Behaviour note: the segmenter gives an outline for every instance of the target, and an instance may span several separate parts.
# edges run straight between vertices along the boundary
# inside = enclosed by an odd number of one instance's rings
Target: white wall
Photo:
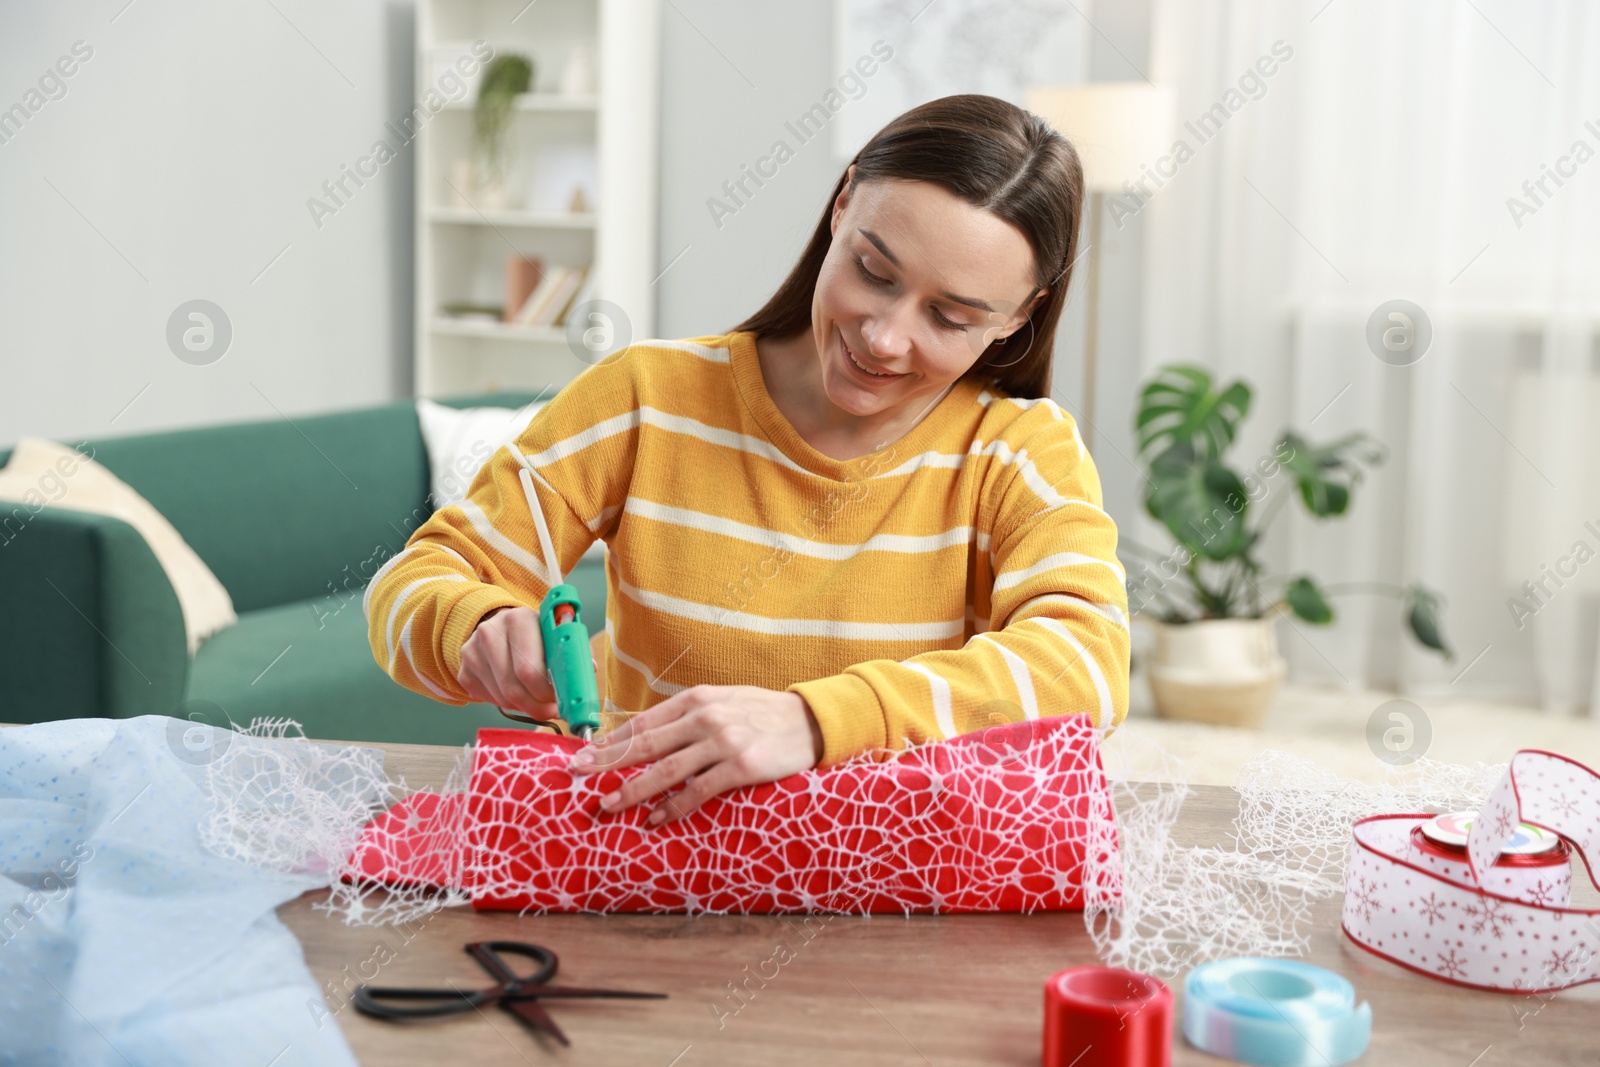
[[[339,409],[408,395],[411,381],[412,153],[407,148],[318,229],[304,202],[384,133],[384,122],[409,112],[414,10],[411,3],[318,5],[302,0],[247,5],[110,3],[92,7],[0,5],[0,108],[21,100],[40,74],[81,39],[94,54],[0,152],[0,448],[24,434],[74,440],[165,428]],[[814,104],[832,79],[832,0],[765,5],[686,0],[663,9],[660,267],[673,263],[657,283],[658,335],[721,332],[761,304],[796,257],[838,171],[825,138],[804,146],[749,206],[716,228],[704,201],[783,134],[782,121]],[[214,364],[193,367],[172,355],[165,337],[167,318],[181,302],[209,298],[229,314],[235,332],[229,351]]]
[[[410,379],[411,155],[406,149],[318,229],[304,202],[382,136],[384,121],[409,112],[413,13],[409,2],[322,4],[309,0],[232,4],[108,1],[91,4],[6,4],[0,7],[0,110],[17,103],[78,40],[93,53],[68,80],[66,96],[48,101],[0,149],[0,445],[26,434],[76,440],[168,427],[274,417],[382,401],[402,393]],[[174,307],[193,298],[211,299],[230,316],[234,339],[223,358],[203,367],[182,362],[167,348],[166,323]]]
[[[0,108],[19,101],[56,59],[82,39],[95,53],[67,82],[67,96],[47,103],[0,151],[0,447],[25,434],[75,440],[164,428],[340,409],[408,395],[411,377],[412,155],[407,148],[318,229],[304,202],[384,133],[384,122],[409,112],[414,12],[410,0],[320,5],[304,0],[239,5],[112,0],[92,6],[0,5]],[[815,104],[837,76],[833,0],[754,5],[734,0],[676,0],[662,10],[658,335],[669,337],[721,332],[761,306],[797,258],[841,169],[828,135],[807,143],[734,215],[715,224],[705,201],[786,133],[783,123]],[[1138,505],[1128,425],[1138,370],[1138,230],[1107,231],[1102,282],[1099,425],[1106,439],[1092,441],[1111,513],[1121,521]],[[1147,56],[1148,0],[1129,0],[1096,8],[1091,66],[1097,79],[1137,78]],[[218,303],[231,318],[235,336],[225,357],[205,367],[183,363],[167,348],[166,321],[176,305],[198,296]],[[1083,278],[1079,277],[1058,339],[1057,396],[1071,407],[1080,403]]]
[[[675,0],[662,15],[663,64],[661,150],[660,258],[663,269],[683,254],[658,281],[657,327],[663,337],[722,333],[762,305],[797,260],[840,173],[827,132],[800,146],[783,123],[805,111],[829,89],[833,74],[833,0],[795,0],[782,4],[754,4],[738,0]],[[752,166],[780,137],[796,147],[796,154],[733,215],[716,224],[705,201],[722,194],[721,183],[740,177],[742,164]]]

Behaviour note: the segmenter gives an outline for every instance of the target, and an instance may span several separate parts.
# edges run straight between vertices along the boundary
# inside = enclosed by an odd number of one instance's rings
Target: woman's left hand
[[[823,754],[822,734],[814,716],[800,694],[743,686],[696,685],[673,696],[602,735],[574,756],[569,766],[574,773],[594,773],[651,761],[655,764],[600,800],[603,809],[614,813],[661,794],[686,781],[684,788],[657,806],[647,821],[653,826],[684,817],[713,796],[740,786],[769,782],[815,766]]]

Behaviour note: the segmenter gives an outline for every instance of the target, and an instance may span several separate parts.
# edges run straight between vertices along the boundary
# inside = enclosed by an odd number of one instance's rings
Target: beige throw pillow
[[[238,621],[228,592],[180,534],[147,500],[98,462],[68,447],[43,439],[24,437],[18,443],[6,467],[0,470],[0,500],[20,502],[20,507],[0,508],[0,522],[5,524],[4,537],[26,536],[26,529],[17,526],[46,506],[62,507],[117,518],[130,524],[145,538],[177,594],[185,624],[188,650],[191,657],[204,639]]]

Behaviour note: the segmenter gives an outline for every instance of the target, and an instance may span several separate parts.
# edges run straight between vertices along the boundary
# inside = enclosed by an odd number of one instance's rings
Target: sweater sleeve
[[[1117,529],[1104,507],[1097,470],[1079,438],[1074,421],[1051,402],[1035,403],[1003,436],[980,450],[997,469],[983,481],[975,525],[980,553],[986,529],[993,579],[989,597],[991,629],[972,636],[961,649],[932,651],[902,660],[871,660],[835,675],[789,686],[807,700],[821,727],[825,750],[819,766],[831,765],[863,751],[900,748],[1020,720],[1087,712],[1102,731],[1112,729],[1126,717],[1131,647],[1124,571],[1115,554]]]
[[[515,442],[497,449],[477,474],[461,504],[440,508],[410,536],[406,546],[373,575],[363,599],[371,649],[379,665],[403,686],[449,704],[462,705],[471,700],[458,682],[461,647],[484,615],[498,607],[538,606],[552,585],[530,509],[540,507],[563,575],[568,574],[591,544],[608,536],[627,496],[640,421],[628,348],[587,369],[541,408]],[[533,471],[534,501],[529,499],[518,473],[525,467]]]

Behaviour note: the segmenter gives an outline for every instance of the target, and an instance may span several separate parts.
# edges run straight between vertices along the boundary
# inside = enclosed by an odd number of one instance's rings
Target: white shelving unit
[[[416,340],[414,386],[417,395],[435,397],[511,390],[535,392],[564,385],[589,365],[569,348],[566,331],[444,315],[445,303],[504,304],[506,261],[511,254],[538,257],[547,265],[591,266],[596,296],[623,308],[632,340],[653,336],[656,227],[660,0],[418,0],[417,11],[416,100],[424,101],[451,59],[473,56],[473,43],[483,41],[497,54],[520,53],[535,66],[531,93],[518,97],[506,135],[511,147],[506,184],[516,206],[460,205],[450,183],[451,165],[471,158],[476,81],[428,118],[416,133]],[[594,144],[598,167],[592,214],[522,208],[542,148],[553,152],[575,143]],[[598,88],[596,95],[562,96],[559,91],[562,69],[574,44],[592,49]]]

